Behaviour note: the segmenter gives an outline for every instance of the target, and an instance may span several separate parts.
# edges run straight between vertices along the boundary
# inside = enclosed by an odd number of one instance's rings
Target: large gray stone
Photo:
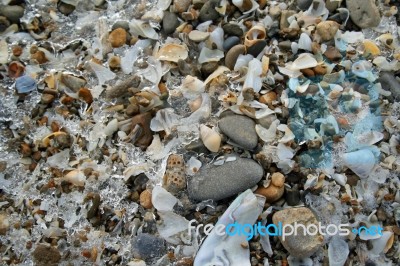
[[[211,165],[207,165],[201,168],[197,174],[189,178],[188,183],[188,189],[190,199],[201,201],[210,199],[215,200],[220,200],[234,195],[256,185],[261,179],[264,173],[263,168],[258,163],[251,159],[241,158],[237,157],[235,161],[227,162],[220,166]]]
[[[387,90],[391,92],[391,96],[395,99],[399,100],[400,98],[400,83],[396,78],[393,73],[393,72],[386,71],[382,71],[378,80],[381,84],[382,85],[382,89]]]
[[[166,34],[172,34],[176,29],[179,25],[179,23],[178,18],[176,14],[171,12],[165,11],[162,23],[163,25],[163,29]]]
[[[347,7],[350,12],[350,17],[354,23],[358,26],[363,29],[368,28],[375,27],[379,25],[381,18],[379,10],[375,3],[375,0],[362,0],[364,1],[356,0],[346,0]]]
[[[257,145],[258,141],[258,137],[255,128],[255,122],[250,118],[245,116],[239,115],[232,115],[224,117],[219,121],[218,125],[221,131],[227,136],[234,142],[244,148],[249,150],[254,149]]]

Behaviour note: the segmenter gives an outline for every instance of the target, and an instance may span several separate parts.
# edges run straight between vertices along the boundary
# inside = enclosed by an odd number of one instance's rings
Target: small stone
[[[190,32],[188,36],[190,40],[194,41],[195,42],[200,42],[204,41],[209,38],[210,34],[209,32],[204,32],[196,30],[194,30]]]
[[[150,190],[147,189],[143,191],[142,192],[140,195],[140,199],[139,197],[140,204],[143,208],[147,209],[151,209],[153,206],[151,198],[152,198],[152,195]]]
[[[218,124],[219,129],[236,144],[246,149],[252,150],[256,147],[258,142],[258,138],[257,134],[255,130],[255,122],[250,118],[245,116],[239,115],[230,115],[232,116],[227,116],[221,119]]]
[[[299,205],[300,201],[300,194],[299,190],[295,187],[296,188],[286,188],[286,197],[285,195],[286,203],[290,206],[294,206]]]
[[[54,139],[54,147],[61,149],[69,148],[71,147],[73,143],[73,139],[72,138],[69,134],[59,134],[61,135],[57,135]]]
[[[121,64],[121,60],[119,56],[111,56],[108,61],[108,62],[110,69],[116,69],[120,68]]]
[[[126,43],[127,37],[127,33],[125,29],[121,28],[118,28],[114,30],[109,34],[109,38],[108,39],[111,44],[112,47],[117,48],[122,46]]]
[[[9,222],[7,216],[7,214],[5,213],[0,213],[0,235],[6,235],[7,232],[9,228]]]
[[[284,41],[278,43],[278,47],[282,50],[287,51],[291,50],[292,48],[291,49],[292,42],[288,40]]]
[[[178,18],[176,14],[165,10],[164,15],[162,22],[163,30],[165,34],[172,34],[176,29],[179,25],[179,23]]]
[[[267,41],[266,40],[262,40],[257,42],[250,47],[248,48],[247,53],[253,55],[255,57],[257,57],[263,50],[266,46],[267,45]]]
[[[63,14],[67,16],[71,14],[75,9],[75,6],[67,3],[65,3],[62,1],[61,0],[58,4],[58,10]]]
[[[325,75],[327,72],[327,68],[325,66],[319,65],[317,67],[313,68],[314,73],[317,75]]]
[[[54,101],[55,97],[54,95],[50,94],[42,94],[41,99],[41,103],[48,105],[46,104],[50,104]]]
[[[314,77],[315,75],[314,71],[311,69],[301,69],[303,70],[299,70],[305,75],[303,76],[310,77]]]
[[[233,47],[234,46],[240,43],[240,38],[236,36],[231,36],[227,38],[226,38],[223,44],[223,48],[226,52],[227,51]]]
[[[270,91],[260,97],[259,101],[264,104],[271,105],[272,105],[272,102],[277,100],[277,95],[274,91]]]
[[[269,8],[269,15],[274,19],[278,19],[281,14],[282,10],[281,9],[278,5],[274,5]]]
[[[222,166],[208,165],[201,167],[198,173],[188,178],[188,188],[189,196],[191,199],[199,201],[211,199],[216,200],[220,200],[234,195],[256,185],[261,179],[263,175],[263,168],[253,160],[244,158],[236,157],[236,161],[225,162]]]
[[[208,20],[214,21],[218,19],[220,15],[215,9],[216,6],[217,8],[219,4],[219,0],[210,0],[205,3],[200,10],[199,19],[201,22],[210,21]]]
[[[274,173],[271,178],[271,182],[268,187],[264,188],[266,187],[261,186],[254,192],[258,194],[259,194],[265,197],[267,203],[271,203],[276,201],[281,198],[284,192],[284,188],[285,176],[280,173]]]
[[[206,78],[211,74],[217,69],[219,65],[218,62],[206,62],[208,63],[203,63],[201,66],[201,72],[203,76],[204,77]]]
[[[333,62],[336,62],[341,60],[342,58],[342,56],[340,52],[336,47],[332,46],[328,46],[328,47],[324,54],[326,57],[328,59]]]
[[[25,69],[24,65],[17,61],[14,61],[9,64],[8,73],[11,78],[16,78],[21,77],[24,73]]]
[[[185,166],[184,161],[182,156],[175,154],[173,154],[168,157],[166,171],[163,178],[163,187],[168,191],[172,193],[176,193],[186,188],[186,181]]]
[[[48,62],[48,58],[47,60],[45,53],[43,51],[39,50],[38,49],[35,53],[31,54],[31,59],[38,63],[39,64],[43,64],[47,62]]]
[[[61,74],[61,82],[70,89],[75,92],[78,92],[80,88],[84,87],[86,84],[87,83],[85,79],[68,74]]]
[[[16,5],[7,5],[1,7],[0,14],[7,18],[10,22],[15,23],[19,23],[20,18],[22,18],[24,14],[24,8],[20,6]]]
[[[134,141],[134,144],[139,147],[143,149],[147,148],[151,143],[153,139],[153,134],[150,128],[150,124],[152,117],[150,113],[149,112],[145,112],[137,115],[132,118],[132,125],[131,129],[133,130],[137,124],[138,125],[140,126],[142,131],[139,135]]]
[[[10,23],[7,19],[6,17],[2,16],[0,16],[0,32],[4,32],[10,25]]]
[[[227,23],[222,27],[225,34],[229,36],[235,36],[239,37],[239,38],[243,36],[243,31],[238,24]]]
[[[57,266],[61,259],[61,257],[60,253],[57,248],[46,244],[39,244],[36,248],[32,254],[33,258],[36,263],[35,265],[42,266]]]
[[[363,44],[364,48],[364,55],[368,56],[370,55],[374,57],[380,55],[381,53],[381,52],[378,46],[373,41],[369,40],[364,40]]]
[[[166,253],[166,245],[165,240],[161,238],[147,233],[142,233],[133,238],[132,245],[132,252],[134,257],[146,260],[149,259],[156,258],[160,257]]]
[[[326,3],[326,8],[332,13],[338,8],[340,7],[341,1],[331,0],[326,0],[325,5]]]
[[[399,98],[400,100],[400,81],[397,79],[396,78],[393,72],[385,71],[381,71],[380,74],[378,81],[381,83],[383,89],[388,90],[391,92],[391,97],[398,100]]]
[[[122,28],[127,31],[129,31],[130,27],[129,26],[129,22],[127,21],[118,21],[114,23],[112,27],[112,30],[114,30],[118,28]]]
[[[244,45],[240,44],[238,45],[236,45],[230,49],[227,53],[225,57],[225,64],[229,69],[233,70],[236,63],[238,56],[245,53],[246,52],[246,48]]]
[[[132,116],[138,114],[139,114],[140,110],[139,111],[139,106],[135,104],[129,104],[126,109],[125,112],[128,116]]]
[[[283,241],[281,235],[279,238],[282,244],[285,248],[293,257],[300,258],[304,258],[308,257],[312,255],[322,246],[323,242],[323,237],[318,231],[316,235],[307,234],[302,227],[298,227],[297,235],[287,235]],[[310,209],[303,207],[298,208],[286,209],[279,211],[274,214],[272,219],[274,224],[278,226],[279,223],[282,223],[282,227],[288,224],[294,226],[295,221],[297,224],[301,224],[306,227],[312,224],[318,229],[318,221],[316,217]]]
[[[173,11],[179,13],[181,13],[187,11],[191,3],[191,0],[174,0],[173,5]]]
[[[288,23],[288,18],[297,13],[293,10],[283,10],[281,14],[280,21],[280,29],[287,28],[290,26],[289,21]]]
[[[86,88],[81,88],[78,92],[78,94],[79,98],[86,102],[87,104],[91,104],[93,101],[93,97],[90,90]]]
[[[329,41],[333,39],[340,26],[337,22],[333,21],[322,21],[317,25],[316,30],[322,41]]]
[[[378,8],[375,3],[375,0],[366,0],[362,1],[356,0],[346,0],[346,5],[350,13],[350,17],[353,22],[359,27],[363,29],[377,27],[381,20],[381,16]]]
[[[299,9],[303,10],[307,10],[310,6],[312,4],[313,0],[297,0],[297,5]]]

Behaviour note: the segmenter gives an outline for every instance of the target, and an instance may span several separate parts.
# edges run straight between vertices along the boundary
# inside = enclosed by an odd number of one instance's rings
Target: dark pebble
[[[393,97],[395,99],[400,99],[400,83],[396,78],[392,72],[386,71],[382,71],[378,80],[381,84],[383,89],[387,90],[387,89],[391,92],[391,96],[389,97]]]
[[[289,206],[295,206],[299,204],[300,202],[300,193],[298,189],[294,187],[294,188],[289,189],[288,187],[286,190],[286,192],[285,197],[286,201]]]
[[[206,2],[200,10],[199,19],[201,22],[210,21],[208,20],[214,21],[218,19],[220,15],[215,9],[219,4],[219,1],[217,0],[211,0],[207,2]]]
[[[263,40],[259,41],[250,47],[248,48],[247,53],[253,55],[255,57],[256,57],[260,54],[267,44],[267,41]]]
[[[167,34],[172,34],[176,29],[179,25],[179,23],[177,15],[174,13],[173,13],[166,11],[164,14],[163,21],[162,21],[164,33]]]
[[[60,1],[58,5],[58,10],[63,14],[67,16],[71,14],[75,9],[75,6],[74,6],[70,4],[65,3],[61,1]]]
[[[206,78],[211,74],[217,69],[219,65],[218,62],[206,62],[208,63],[203,63],[201,67],[201,72],[204,78]]]
[[[307,10],[310,6],[312,4],[313,0],[298,0],[297,3],[297,7],[302,10]]]
[[[240,38],[236,36],[233,36],[229,37],[224,41],[223,46],[224,50],[227,51],[235,45],[240,43]]]
[[[239,26],[235,24],[228,23],[223,26],[224,33],[229,36],[233,36],[242,37],[243,35],[243,31]]]
[[[166,253],[166,244],[164,240],[163,239],[150,234],[144,233],[139,235],[133,239],[132,248],[133,246],[132,252],[135,258],[140,258],[146,260],[148,259],[160,257]]]

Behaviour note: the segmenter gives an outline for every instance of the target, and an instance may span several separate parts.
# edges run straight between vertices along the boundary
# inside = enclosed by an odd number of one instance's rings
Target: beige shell
[[[44,138],[43,138],[42,142],[44,147],[46,147],[50,146],[50,140],[55,137],[59,135],[66,135],[67,133],[60,131],[56,132],[55,132],[48,135]]]
[[[257,42],[266,38],[266,32],[265,27],[260,24],[258,24],[254,26],[246,33],[244,42],[245,46],[249,47],[253,45]]]
[[[159,60],[175,62],[176,64],[180,59],[185,60],[188,56],[188,50],[186,46],[172,43],[170,43],[162,46],[157,53],[156,56]]]
[[[204,125],[201,125],[200,128],[200,137],[207,149],[211,151],[212,152],[218,152],[219,149],[221,144],[221,136],[217,132],[210,128]]]
[[[64,180],[70,183],[71,183],[76,186],[84,186],[85,184],[85,177],[84,173],[80,170],[72,170],[62,178]]]

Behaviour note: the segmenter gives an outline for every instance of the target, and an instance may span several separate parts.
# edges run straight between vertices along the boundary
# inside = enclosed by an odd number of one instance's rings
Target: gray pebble
[[[237,157],[235,161],[227,162],[220,166],[211,165],[207,165],[201,168],[197,174],[189,178],[188,183],[188,188],[189,196],[191,199],[200,201],[209,199],[220,200],[234,195],[254,186],[260,181],[264,174],[263,169],[260,165],[253,160],[244,158]]]
[[[10,22],[15,23],[19,23],[19,19],[24,15],[24,8],[20,6],[14,5],[16,6],[5,6],[1,7],[0,12],[0,14],[6,17]]]
[[[122,21],[118,21],[113,24],[112,29],[113,30],[118,29],[116,28],[121,28],[127,30],[125,31],[129,32],[129,23],[128,21],[124,21],[120,20]]]
[[[225,64],[229,69],[233,70],[237,60],[240,54],[244,54],[246,50],[246,48],[244,45],[238,44],[231,48],[227,53],[225,57]]]
[[[391,97],[392,97],[396,99],[400,99],[400,83],[396,78],[392,72],[386,71],[382,71],[381,73],[380,71],[380,76],[378,80],[381,84],[383,89],[389,90],[391,93]]]
[[[248,48],[247,53],[253,55],[255,57],[256,57],[260,54],[267,44],[267,41],[263,40],[259,41],[250,47]]]
[[[258,142],[258,138],[257,134],[255,130],[255,122],[250,118],[245,116],[239,115],[231,115],[233,116],[228,116],[221,119],[218,124],[220,130],[227,136],[235,143],[246,149],[252,150],[256,147]]]
[[[310,6],[312,4],[313,0],[298,0],[297,3],[297,7],[302,10],[307,10]]]
[[[295,206],[299,204],[300,202],[300,193],[298,189],[294,187],[295,188],[286,188],[285,199],[286,199],[286,203],[290,206]]]
[[[219,3],[219,1],[217,0],[210,0],[204,4],[200,10],[199,16],[199,20],[202,22],[209,21],[209,20],[214,21],[218,19],[220,15],[215,9],[215,7],[217,7]]]
[[[236,24],[235,24],[228,23],[223,26],[224,33],[228,35],[229,36],[233,36],[242,37],[243,35],[243,30]]]
[[[179,23],[177,15],[174,13],[173,13],[166,11],[165,10],[164,15],[162,22],[163,28],[165,34],[172,34],[176,29],[179,25]]]
[[[65,3],[62,1],[60,1],[58,5],[58,10],[63,14],[67,16],[72,13],[75,9],[75,6],[67,3]]]
[[[379,10],[375,3],[375,0],[366,0],[362,1],[358,0],[346,0],[346,5],[350,13],[350,17],[354,23],[359,27],[363,29],[368,28],[375,27],[379,25],[381,18]]]
[[[223,44],[223,47],[225,51],[227,51],[233,47],[234,46],[240,43],[240,38],[236,36],[231,36],[227,38],[226,38]]]
[[[148,259],[160,257],[165,254],[166,250],[166,245],[164,239],[161,238],[150,234],[144,233],[142,233],[133,239],[132,244],[132,252],[135,257],[136,258],[140,258],[146,260]]]
[[[219,65],[218,62],[206,62],[208,63],[203,63],[201,67],[201,71],[203,75],[203,77],[207,78],[210,74],[211,74],[217,69]]]

